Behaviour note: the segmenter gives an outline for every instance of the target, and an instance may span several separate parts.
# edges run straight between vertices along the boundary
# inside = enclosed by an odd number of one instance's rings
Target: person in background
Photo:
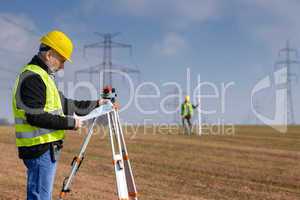
[[[193,105],[190,101],[190,96],[185,96],[185,100],[184,101],[181,105],[181,110],[182,124],[185,132],[183,133],[190,135],[192,134],[192,124],[191,119],[193,115],[193,110],[199,106],[197,105]],[[187,126],[186,124],[187,122]]]

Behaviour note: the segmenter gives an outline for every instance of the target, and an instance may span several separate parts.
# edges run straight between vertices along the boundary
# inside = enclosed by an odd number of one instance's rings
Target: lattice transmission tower
[[[292,87],[292,82],[293,78],[299,79],[298,78],[298,76],[294,73],[292,73],[292,68],[291,70],[292,65],[299,65],[300,63],[297,59],[298,57],[298,51],[295,49],[290,47],[290,44],[288,40],[287,40],[285,48],[280,49],[278,55],[279,59],[280,60],[275,63],[275,70],[276,70],[280,67],[286,67],[287,71],[286,79],[287,97],[287,120],[288,124],[295,124],[295,117],[293,100]],[[283,55],[285,57],[282,59]]]
[[[109,85],[113,85],[113,76],[112,76],[116,71],[123,72],[127,74],[136,74],[139,78],[140,72],[137,68],[136,68],[121,66],[114,65],[112,61],[112,50],[115,48],[122,48],[129,49],[130,51],[130,55],[132,55],[132,45],[116,42],[112,40],[112,39],[120,34],[119,32],[111,34],[112,33],[100,33],[96,32],[95,34],[103,38],[103,40],[102,41],[90,44],[84,46],[84,50],[83,51],[85,56],[86,49],[90,48],[91,49],[102,49],[103,56],[102,57],[102,61],[99,65],[92,66],[86,69],[79,70],[75,72],[75,81],[79,80],[78,79],[78,75],[81,74],[88,74],[90,82],[94,82],[93,81],[94,74],[98,76],[100,81],[100,85],[98,85],[98,88],[102,88],[104,86]]]

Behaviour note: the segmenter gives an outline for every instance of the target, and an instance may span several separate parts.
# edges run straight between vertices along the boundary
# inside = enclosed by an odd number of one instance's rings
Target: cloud
[[[89,0],[87,1],[81,1],[81,13],[84,14],[89,13],[93,13],[97,14],[100,9],[107,13],[107,10],[103,10],[106,7],[111,7],[110,14],[131,16],[138,17],[143,17],[149,19],[156,19],[166,25],[166,24],[176,28],[180,28],[185,27],[189,25],[193,22],[198,22],[202,23],[212,19],[218,18],[221,14],[221,3],[218,3],[218,0],[191,0],[187,1],[179,0],[166,0],[162,1],[158,0],[136,0],[116,1],[112,1],[110,6],[105,3],[101,1]]]
[[[286,40],[290,39],[292,43],[300,45],[300,39],[299,37],[300,33],[299,14],[300,2],[295,0],[282,1],[280,0],[254,0],[250,1],[245,1],[242,6],[248,7],[248,12],[243,12],[244,9],[239,10],[237,14],[240,22],[241,27],[247,32],[255,37],[260,41],[264,43],[269,48],[270,48],[273,55],[276,54],[279,49],[284,47]]]
[[[158,44],[156,44],[153,46],[154,50],[159,52],[163,55],[170,56],[176,55],[179,51],[181,51],[187,47],[187,44],[183,37],[182,37],[176,33],[172,33],[174,32],[166,34],[162,41]]]
[[[177,0],[166,0],[162,1],[158,0],[127,0],[119,4],[119,6],[128,11],[131,15],[148,16],[166,16],[183,17],[192,20],[201,21],[213,16],[217,15],[218,5],[216,0],[191,0],[187,1]]]

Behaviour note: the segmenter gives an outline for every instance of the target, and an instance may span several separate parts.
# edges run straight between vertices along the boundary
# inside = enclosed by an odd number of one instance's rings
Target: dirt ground
[[[177,134],[176,130],[169,132],[159,131],[150,127],[138,129],[136,136],[131,129],[126,132],[127,146],[132,164],[140,199],[147,200],[229,200],[300,200],[300,126],[289,127],[288,133],[281,134],[268,127],[256,126],[236,126],[234,135],[219,135],[187,136]],[[72,185],[72,191],[66,199],[82,199],[101,200],[116,199],[115,180],[111,158],[111,149],[108,137],[104,135],[95,134],[87,150],[86,157]],[[0,199],[25,199],[25,168],[22,161],[18,159],[15,145],[13,128],[7,127],[0,127],[0,156],[2,160],[0,170]],[[55,184],[53,199],[57,199],[64,177],[68,175],[72,158],[78,153],[81,143],[85,135],[83,132],[68,132],[58,169]]]

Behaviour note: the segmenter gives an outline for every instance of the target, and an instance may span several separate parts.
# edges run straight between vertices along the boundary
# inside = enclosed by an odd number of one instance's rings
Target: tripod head
[[[110,86],[105,86],[103,89],[101,96],[103,99],[107,99],[111,101],[113,103],[115,103],[117,96],[115,88],[113,88]]]

